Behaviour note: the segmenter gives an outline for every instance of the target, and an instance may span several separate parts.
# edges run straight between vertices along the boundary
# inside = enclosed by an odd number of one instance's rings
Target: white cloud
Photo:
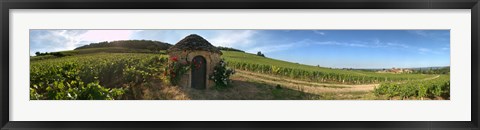
[[[212,45],[217,46],[233,47],[244,48],[252,47],[257,45],[254,38],[258,38],[259,31],[255,30],[143,30],[134,33],[130,38],[136,39],[140,39],[155,40],[175,44],[180,40],[187,36],[191,34],[197,34],[209,41]]]
[[[411,31],[406,31],[412,34],[427,38],[434,40],[443,41],[439,43],[445,43],[449,44],[450,36],[450,31],[442,30],[444,31],[440,30],[435,31],[433,30],[409,30]],[[441,31],[443,32],[438,32]]]
[[[292,44],[288,44],[274,45],[270,45],[258,47],[250,48],[252,49],[247,50],[247,52],[251,53],[255,53],[259,51],[261,51],[263,53],[267,53],[279,51],[286,50],[290,49],[294,47],[299,47],[294,45],[297,45],[293,43]]]
[[[124,40],[126,40],[130,39],[130,36],[136,31],[134,30],[90,30],[85,33],[81,35],[77,36],[72,36],[76,39],[82,41],[90,41],[94,42],[107,41]]]
[[[386,44],[389,46],[398,47],[405,48],[409,48],[411,47],[405,44],[393,43],[391,43],[390,42]]]
[[[377,39],[373,39],[375,40],[369,42],[363,41],[342,42],[334,41],[317,41],[309,39],[305,39],[293,44],[289,44],[279,45],[278,47],[272,46],[258,47],[251,50],[263,50],[267,52],[277,51],[284,50],[295,47],[305,45],[327,45],[342,46],[351,47],[372,48],[393,48],[398,49],[413,50],[417,50],[418,53],[423,54],[441,54],[441,52],[439,51],[426,48],[417,47],[399,43],[391,42],[383,42]],[[449,50],[449,48],[445,47],[446,48],[442,48],[439,50]]]
[[[235,47],[248,47],[253,45],[254,44],[254,40],[253,39],[255,34],[259,33],[258,32],[254,30],[223,30],[216,33],[217,34],[210,38],[210,42],[216,46]]]
[[[418,50],[420,54],[424,54],[432,52],[432,50],[425,48],[418,48]]]
[[[430,52],[432,50],[425,48],[419,48],[418,50],[421,52]]]
[[[382,44],[379,39],[375,39],[374,38],[373,43],[378,46],[382,45]]]
[[[315,30],[313,30],[314,33],[319,35],[323,35],[322,36],[326,34],[326,33],[321,31]]]
[[[259,31],[255,30],[39,30],[31,34],[31,44],[36,44],[32,48],[32,54],[36,51],[47,52],[67,50],[71,50],[75,48],[86,44],[107,41],[125,40],[136,39],[156,40],[175,44],[179,40],[190,34],[198,34],[210,41],[213,45],[246,49],[259,46],[254,38],[258,38]]]
[[[302,47],[312,45],[335,45],[342,44],[334,41],[328,41],[322,42],[314,41],[310,39],[304,39],[300,41],[287,43],[283,42],[274,42],[277,43],[283,43],[281,44],[265,44],[262,46],[255,46],[249,49],[246,49],[246,52],[253,53],[260,51],[263,53],[267,53],[281,51],[288,50],[294,48]],[[270,43],[272,43],[271,41]]]
[[[32,56],[36,51],[43,52],[51,52],[58,51],[71,50],[82,45],[98,42],[105,41],[124,40],[128,40],[130,37],[137,30],[34,30],[34,35],[31,35],[30,39],[30,43],[32,47],[31,52],[30,52]]]
[[[133,39],[155,40],[157,41],[166,42],[171,44],[175,44],[180,40],[188,35],[191,34],[199,33],[194,30],[185,31],[181,30],[138,30],[140,31],[135,31],[131,36],[130,38]]]
[[[306,40],[301,41],[301,43],[309,44],[322,45],[334,45],[352,47],[360,47],[377,48],[384,47],[403,48],[409,48],[411,47],[405,44],[404,44],[389,42],[383,42],[377,39],[374,39],[374,40],[370,42],[362,41],[342,42],[334,41],[315,41],[308,39],[304,39]]]
[[[30,46],[32,46],[30,54],[31,53],[32,54],[37,51],[42,52],[49,52],[56,51],[71,50],[83,42],[78,39],[74,37],[77,35],[81,35],[87,31],[79,30],[72,31],[62,30],[49,30],[47,31],[39,31],[38,33],[34,33],[34,35],[31,35],[30,40]],[[34,32],[36,31],[38,30],[34,30]]]
[[[340,46],[357,47],[372,47],[364,43],[358,42],[345,42],[329,41],[314,41],[309,39],[305,39],[307,40],[304,40],[298,43],[310,45],[314,44],[312,45],[336,45]]]
[[[408,32],[418,35],[423,36],[427,37],[425,36],[430,36],[428,35],[430,34],[425,31],[419,30],[410,30],[412,31],[408,31]]]
[[[417,49],[419,54],[441,54],[441,52],[434,50],[426,48],[419,48]]]

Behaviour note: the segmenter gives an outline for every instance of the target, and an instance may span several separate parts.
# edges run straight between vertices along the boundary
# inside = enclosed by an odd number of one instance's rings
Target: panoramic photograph
[[[450,100],[450,30],[241,30],[128,30],[87,30],[33,29],[29,31],[30,57],[30,100]]]

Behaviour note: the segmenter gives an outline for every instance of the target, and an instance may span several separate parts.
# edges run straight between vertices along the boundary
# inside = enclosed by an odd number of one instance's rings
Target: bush
[[[230,86],[231,82],[229,78],[229,77],[235,73],[236,72],[232,69],[227,67],[226,62],[222,59],[219,64],[215,66],[214,71],[214,72],[209,78],[215,82],[215,88],[219,89],[226,88]]]
[[[96,99],[100,100],[109,99],[142,99],[138,97],[134,94],[143,94],[144,84],[153,82],[160,78],[164,68],[158,68],[167,66],[168,58],[161,55],[149,54],[98,54],[96,55],[88,55],[76,56],[34,61],[30,63],[30,99],[35,100],[79,100]],[[53,55],[47,55],[53,57]]]
[[[388,97],[388,98],[399,97],[402,99],[407,99],[412,97],[421,98],[419,99],[428,98],[434,99],[436,97],[441,97],[445,99],[449,99],[450,93],[450,83],[449,76],[447,75],[441,75],[441,76],[435,79],[427,80],[417,80],[409,81],[401,83],[384,83],[380,84],[380,87],[374,89],[374,94],[378,96],[384,95]]]
[[[226,51],[232,51],[243,52],[244,54],[244,51],[242,50],[237,49],[228,47],[217,46],[218,49]]]
[[[172,57],[170,58],[170,62],[166,67],[164,73],[164,75],[169,82],[173,85],[177,85],[182,75],[189,71],[191,66],[189,62],[187,62],[189,61],[180,63],[178,59],[178,57]]]
[[[266,56],[262,53],[261,52],[260,50],[258,53],[257,51],[257,56],[265,57]]]
[[[33,100],[108,100],[119,99],[124,94],[124,90],[120,88],[108,88],[101,86],[96,77],[94,82],[87,83],[81,80],[80,75],[80,67],[78,64],[71,62],[67,62],[59,65],[47,66],[42,72],[38,69],[32,69],[31,74],[31,79],[32,87],[30,87],[30,99]]]
[[[57,57],[61,57],[68,56],[66,54],[59,52],[49,52],[51,53],[47,52],[43,53],[39,52],[35,52],[35,55],[38,56],[44,56],[51,55]]]

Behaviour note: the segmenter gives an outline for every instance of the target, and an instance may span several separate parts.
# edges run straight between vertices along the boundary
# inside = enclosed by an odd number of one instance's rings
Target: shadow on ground
[[[166,86],[160,80],[153,82],[137,86],[132,89],[127,99],[128,100],[356,100],[369,99],[367,97],[372,94],[369,92],[346,92],[314,93],[305,91],[302,87],[282,86],[278,84],[267,83],[246,78],[234,77],[231,81],[232,83],[230,87],[223,89],[217,89],[199,90],[191,88],[184,88],[176,86]]]

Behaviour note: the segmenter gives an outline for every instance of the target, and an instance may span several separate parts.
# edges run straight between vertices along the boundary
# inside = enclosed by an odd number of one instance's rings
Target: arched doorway
[[[206,87],[206,82],[207,78],[206,73],[206,59],[202,56],[197,56],[193,58],[191,63],[193,64],[191,71],[192,76],[191,77],[191,87],[197,89],[205,89]]]

